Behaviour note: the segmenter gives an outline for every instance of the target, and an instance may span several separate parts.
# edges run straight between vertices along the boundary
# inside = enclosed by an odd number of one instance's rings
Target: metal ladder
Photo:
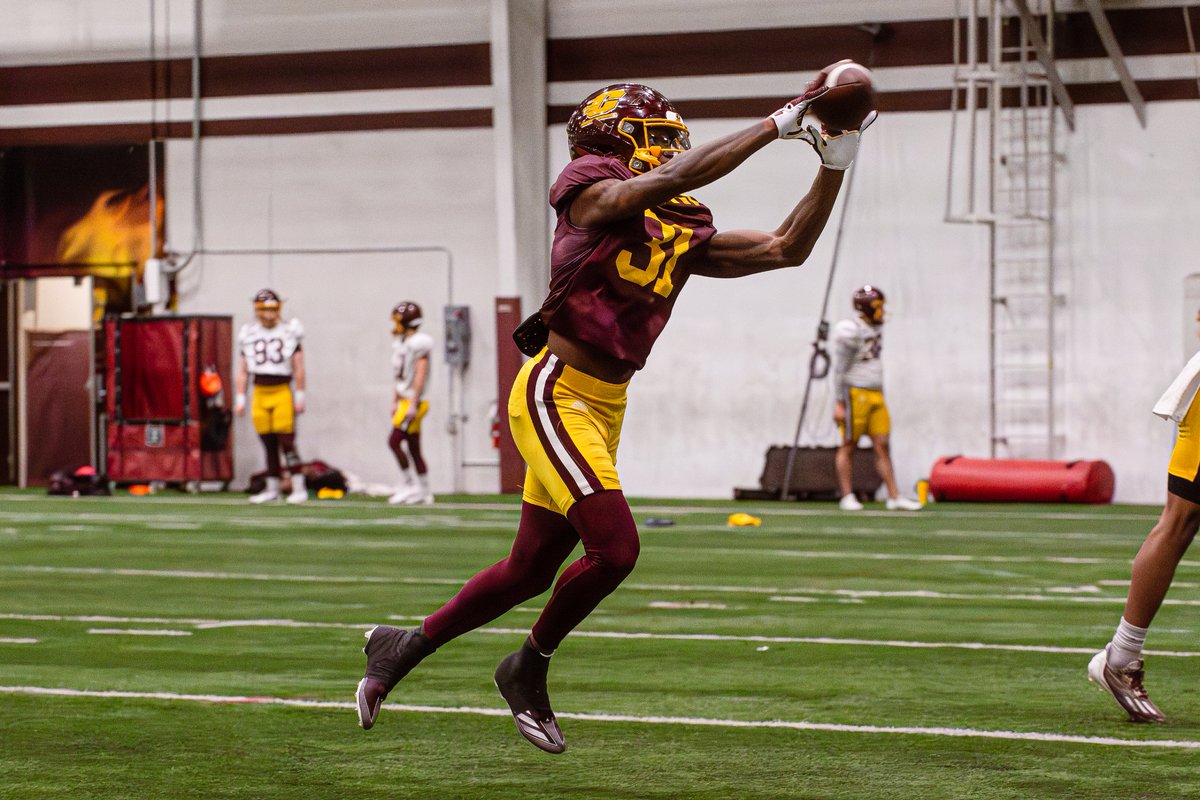
[[[989,418],[990,454],[993,458],[1059,458],[1063,449],[1060,373],[1055,364],[1055,352],[1063,352],[1064,336],[1055,319],[1066,295],[1054,261],[1058,171],[1065,162],[1058,123],[1059,112],[1073,125],[1072,107],[1053,65],[1053,0],[1000,0],[967,0],[967,14],[960,5],[955,31],[954,99],[946,221],[985,224],[989,229]],[[960,117],[966,116],[966,136],[959,136]]]

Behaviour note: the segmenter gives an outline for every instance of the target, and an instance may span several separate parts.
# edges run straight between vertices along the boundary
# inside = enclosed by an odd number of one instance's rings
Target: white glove
[[[236,415],[240,416],[244,414],[247,398],[245,393],[238,393],[235,398],[235,402],[234,411]]]
[[[859,130],[842,132],[832,135],[819,130],[814,126],[810,126],[796,137],[808,142],[814,149],[825,167],[836,170],[846,170],[851,166],[857,154],[860,142],[860,135],[877,119],[877,111],[872,110],[865,119]]]
[[[802,138],[805,132],[802,122],[805,114],[813,101],[829,89],[824,86],[819,86],[804,93],[770,115],[770,119],[776,126],[778,133],[778,138],[785,139]]]

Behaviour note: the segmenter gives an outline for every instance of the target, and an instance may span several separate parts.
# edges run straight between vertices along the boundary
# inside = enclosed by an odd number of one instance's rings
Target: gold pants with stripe
[[[544,347],[541,352],[522,367],[510,393],[508,411],[511,433],[527,465],[523,494],[524,501],[565,515],[575,502],[598,491],[621,489],[616,469],[616,455],[626,403],[627,383],[613,384],[598,380],[565,364]]]
[[[872,436],[881,436],[890,434],[890,416],[881,391],[850,387],[847,397],[842,398],[846,408],[846,423],[839,423],[839,432],[843,442],[857,442],[865,434]]]
[[[415,434],[420,433],[421,429],[421,422],[428,411],[429,407],[429,403],[425,400],[421,400],[418,404],[415,417],[405,430],[406,433]],[[398,405],[395,413],[392,422],[394,428],[402,428],[406,416],[411,405],[411,401],[407,399],[402,399]]]

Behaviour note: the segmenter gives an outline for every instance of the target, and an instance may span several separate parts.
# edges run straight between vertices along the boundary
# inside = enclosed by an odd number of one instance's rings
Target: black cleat
[[[363,635],[369,640],[363,650],[367,657],[367,664],[364,676],[358,685],[356,695],[359,724],[365,731],[375,724],[382,702],[399,681],[403,678],[422,660],[437,649],[423,634],[420,629],[404,630],[390,626],[382,625],[371,629]]]
[[[494,683],[509,706],[519,733],[537,748],[556,755],[566,750],[564,738],[551,708],[546,685],[549,657],[543,655],[526,643],[517,651],[503,658],[494,675]]]

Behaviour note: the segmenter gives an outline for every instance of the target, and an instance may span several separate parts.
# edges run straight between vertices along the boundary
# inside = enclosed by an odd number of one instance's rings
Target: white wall
[[[1190,258],[1200,245],[1193,188],[1200,157],[1185,139],[1200,120],[1200,107],[1187,103],[1152,104],[1149,129],[1139,131],[1127,106],[1082,106],[1069,148],[1064,242],[1070,296],[1061,316],[1068,348],[1058,356],[1068,405],[1066,458],[1106,458],[1116,471],[1118,500],[1158,502],[1173,431],[1147,411],[1180,364],[1179,320],[1195,312],[1182,304],[1183,278],[1195,270]],[[467,378],[467,458],[490,458],[486,411],[495,394],[491,318],[494,197],[490,177],[490,132],[396,132],[205,140],[206,249],[424,245],[448,247],[454,258],[455,302],[473,306],[476,356]],[[828,319],[849,315],[849,293],[864,281],[882,285],[890,298],[885,340],[886,388],[894,426],[894,456],[901,486],[911,487],[941,454],[988,455],[986,230],[943,222],[949,114],[888,114],[868,133],[856,172]],[[727,496],[734,486],[755,486],[767,445],[789,442],[793,435],[841,207],[808,262],[801,268],[729,282],[693,278],[645,370],[635,377],[619,462],[626,491],[636,495]],[[235,313],[239,322],[248,318],[253,290],[272,284],[307,323],[312,411],[302,429],[301,450],[383,483],[395,474],[386,446],[388,309],[403,296],[422,301],[440,347],[439,307],[446,297],[443,259],[432,254],[404,256],[206,257],[184,285],[182,311]],[[817,167],[814,155],[801,143],[781,142],[767,147],[736,173],[695,193],[715,210],[718,228],[773,227],[805,190]],[[190,144],[172,141],[168,167],[171,246],[184,249],[190,241]],[[449,490],[453,456],[447,435],[446,370],[438,351],[428,443],[436,488]],[[827,386],[818,382],[809,413],[822,427],[809,435],[829,440]],[[239,431],[238,475],[257,469],[259,454],[247,425]],[[694,138],[701,142],[745,125],[743,119],[694,121]],[[469,468],[465,488],[486,492],[496,485],[492,469]],[[552,127],[549,174],[557,173],[565,158]]]
[[[894,424],[894,452],[900,483],[906,488],[925,475],[935,456],[959,452],[987,455],[987,324],[986,241],[983,229],[943,224],[945,165],[922,154],[946,152],[948,115],[892,114],[870,132],[856,172],[827,319],[833,321],[851,315],[850,293],[866,281],[883,286],[889,299],[885,344],[887,394]],[[799,268],[729,282],[695,278],[686,286],[673,318],[644,371],[635,378],[622,445],[620,472],[630,494],[727,496],[733,486],[756,486],[767,446],[792,442],[841,213],[841,205],[808,262]],[[800,142],[780,142],[766,148],[733,174],[693,194],[713,208],[718,228],[773,228],[807,188],[816,170],[816,156]],[[804,443],[834,443],[828,381],[814,383]],[[745,125],[746,121],[693,122],[694,138],[700,142]]]
[[[432,409],[425,425],[425,450],[435,491],[453,489],[455,456],[446,428],[450,421],[449,370],[443,359],[442,309],[449,302],[473,307],[473,361],[466,376],[464,457],[472,462],[492,459],[487,409],[495,396],[495,346],[491,307],[496,292],[493,270],[495,200],[491,176],[491,133],[486,130],[381,132],[204,140],[202,172],[205,251],[326,249],[347,251],[334,254],[202,255],[182,273],[180,313],[233,313],[236,327],[251,318],[253,292],[268,285],[285,297],[285,314],[304,321],[309,411],[302,420],[297,443],[304,458],[321,458],[370,482],[394,483],[397,471],[386,441],[389,433],[391,308],[406,298],[422,304],[428,330],[437,342],[429,391]],[[186,253],[193,244],[191,142],[171,142],[168,147],[168,247]],[[236,483],[261,468],[262,456],[250,423],[243,419],[236,430]],[[461,487],[469,491],[495,491],[495,469],[471,467],[462,472]],[[411,253],[349,251],[414,247]]]
[[[440,305],[449,296],[440,247],[452,255],[455,303],[471,305],[475,324],[474,360],[467,377],[465,457],[491,459],[486,412],[495,395],[492,301],[497,292],[493,256],[497,240],[492,133],[484,129],[205,139],[203,147],[204,247],[214,250],[428,246],[430,251],[405,255],[206,256],[185,273],[182,312],[235,313],[238,324],[249,317],[251,293],[269,283],[308,324],[312,411],[301,428],[301,450],[378,482],[395,474],[386,446],[388,308],[405,296],[422,302],[440,348]],[[1108,459],[1117,472],[1117,500],[1160,502],[1172,430],[1147,410],[1182,361],[1178,330],[1195,309],[1185,308],[1182,286],[1198,247],[1200,153],[1190,140],[1200,118],[1200,103],[1150,103],[1148,130],[1141,131],[1127,106],[1078,106],[1076,132],[1068,137],[1061,266],[1071,293],[1060,317],[1067,347],[1058,357],[1068,406],[1065,456]],[[867,136],[857,173],[829,317],[848,315],[850,290],[869,279],[887,290],[886,377],[899,482],[908,489],[940,454],[987,455],[987,242],[985,229],[943,223],[949,114],[886,114]],[[832,227],[803,268],[731,283],[693,279],[646,369],[634,379],[619,465],[627,490],[634,495],[728,496],[733,486],[755,484],[766,446],[791,440],[833,241]],[[249,3],[206,1],[205,53],[210,54],[488,41],[488,4],[466,0],[351,0],[336,7],[314,0]],[[1,0],[0,65],[147,57],[150,25],[143,2],[130,22],[116,0]],[[715,209],[720,228],[774,226],[811,180],[815,159],[800,143],[776,143],[736,173],[696,194]],[[692,29],[754,25],[810,25],[882,18],[881,3],[759,3],[751,20],[715,1],[667,0]],[[641,26],[641,16],[581,0],[548,0],[551,37],[605,35]],[[188,140],[168,144],[169,246],[186,253],[191,245],[192,150]],[[438,351],[433,384],[434,410],[427,437],[436,491],[452,486],[445,366]],[[163,0],[155,5],[159,57],[186,57],[191,40],[191,2]],[[13,126],[89,122],[79,109],[2,107],[0,123]],[[886,6],[889,19],[951,16],[951,0],[907,0]],[[784,75],[732,76],[712,84],[746,83],[730,97],[770,95]],[[257,446],[244,423],[238,430],[238,480],[260,465]],[[692,120],[696,142],[742,127],[746,121]],[[410,99],[347,93],[369,110],[405,110]],[[546,176],[553,177],[565,159],[561,128],[550,128]],[[492,468],[467,468],[465,488],[485,492],[497,485]],[[106,122],[144,113],[137,103],[115,103],[97,111]],[[709,79],[673,79],[689,97],[701,97]],[[336,98],[295,96],[297,114]],[[810,410],[819,421],[828,417],[827,397],[819,391]],[[212,102],[235,116],[253,98]],[[476,108],[489,87],[464,87]],[[433,108],[448,107],[422,95],[413,101]]]
[[[1076,131],[1069,139],[1064,258],[1071,292],[1059,318],[1067,348],[1057,356],[1067,402],[1065,458],[1105,459],[1115,468],[1118,501],[1161,502],[1174,430],[1148,410],[1182,363],[1179,328],[1197,312],[1184,302],[1184,278],[1196,270],[1192,255],[1200,245],[1194,184],[1200,173],[1200,155],[1186,144],[1187,131],[1200,122],[1200,108],[1193,103],[1153,104],[1147,131],[1139,131],[1128,106],[1079,107]],[[885,343],[886,392],[893,420],[893,452],[901,487],[911,487],[941,454],[988,455],[987,244],[985,229],[943,223],[948,114],[888,114],[868,133],[859,164],[828,318],[848,316],[850,291],[867,281],[883,286],[889,298]],[[636,377],[623,438],[621,472],[631,494],[722,496],[734,485],[755,485],[766,445],[792,441],[835,232],[833,222],[805,267],[725,284],[697,279],[690,283],[645,371]],[[695,194],[715,209],[719,227],[771,226],[810,178],[811,157],[787,142],[769,147],[736,173]],[[742,122],[704,122],[693,125],[699,141],[733,130]],[[809,414],[827,415],[826,387],[819,383]]]

